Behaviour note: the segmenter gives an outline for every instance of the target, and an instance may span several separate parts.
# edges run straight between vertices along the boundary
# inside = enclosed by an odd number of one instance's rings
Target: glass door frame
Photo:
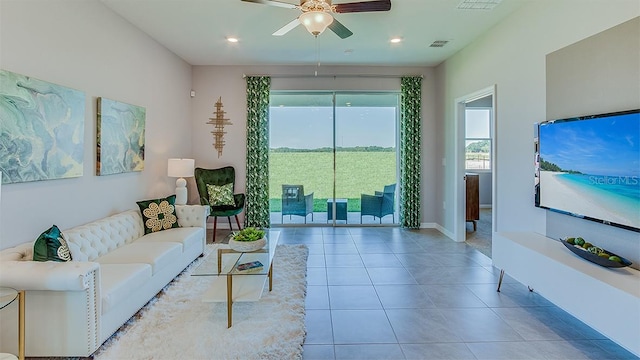
[[[400,227],[400,221],[399,205],[400,173],[400,91],[355,91],[321,90],[315,91],[281,90],[279,91],[272,91],[270,95],[311,95],[316,96],[331,95],[332,113],[332,177],[332,189],[331,193],[332,205],[331,213],[332,217],[331,222],[321,223],[314,222],[301,224],[297,223],[286,224],[282,223],[270,225],[277,227],[343,227]],[[337,223],[336,217],[337,205],[336,201],[337,177],[337,110],[338,106],[336,102],[337,95],[392,95],[396,96],[395,109],[395,138],[394,140],[396,164],[395,163],[396,190],[394,200],[394,223],[374,223],[365,224],[355,223]],[[270,108],[275,106],[270,102]],[[348,213],[348,202],[347,204],[347,215]]]

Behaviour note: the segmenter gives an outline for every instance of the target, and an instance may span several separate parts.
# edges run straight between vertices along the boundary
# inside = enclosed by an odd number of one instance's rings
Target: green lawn
[[[319,212],[326,211],[326,199],[333,197],[333,153],[327,152],[270,152],[270,165],[269,183],[270,211],[281,211],[281,184],[302,184],[306,194],[314,192],[314,210]],[[348,151],[336,153],[336,198],[348,198],[348,211],[360,211],[360,193],[372,194],[376,191],[381,191],[385,185],[396,183],[396,153],[388,151],[372,152],[352,152]]]

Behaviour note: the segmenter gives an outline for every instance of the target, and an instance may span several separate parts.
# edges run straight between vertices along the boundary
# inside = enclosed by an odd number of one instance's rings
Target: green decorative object
[[[175,207],[175,195],[168,196],[170,197],[141,201],[137,202],[141,212],[145,234],[147,234],[172,228],[179,228]]]
[[[253,227],[249,227],[232,233],[232,238],[236,241],[241,241],[246,242],[255,241],[263,238],[265,234],[265,231]]]
[[[70,251],[64,236],[57,226],[53,224],[53,226],[41,234],[35,242],[33,250],[33,261],[37,261],[44,262],[48,261],[65,262],[72,260]]]
[[[0,150],[0,170],[3,174],[2,180],[4,184],[77,177],[83,176],[85,104],[85,94],[80,91],[0,69]]]
[[[237,232],[232,233],[231,237],[229,240],[229,247],[233,250],[240,252],[249,252],[256,251],[263,248],[266,244],[265,231],[253,227],[249,227],[244,229]]]
[[[145,108],[104,98],[98,98],[97,109],[97,175],[106,175],[144,170],[145,123],[146,112]]]
[[[416,229],[420,227],[421,213],[420,193],[421,153],[421,93],[422,77],[401,77],[401,108],[400,131],[400,175],[401,179],[400,184],[400,222],[403,227]]]
[[[246,80],[247,84],[247,137],[246,194],[247,200],[246,205],[245,226],[265,228],[270,226],[269,207],[269,181],[268,177],[269,171],[268,167],[269,161],[269,98],[271,77],[248,76]]]
[[[209,196],[209,204],[213,206],[234,206],[235,204],[233,193],[233,183],[229,183],[221,186],[210,184],[206,184],[208,196]]]

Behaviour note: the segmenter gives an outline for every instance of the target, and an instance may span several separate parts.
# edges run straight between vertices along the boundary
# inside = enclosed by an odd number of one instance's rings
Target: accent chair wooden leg
[[[216,232],[217,224],[217,216],[214,216],[214,225],[213,229],[212,242],[215,243]]]
[[[238,217],[237,216],[236,214],[235,217],[235,218],[239,231],[241,228]]]
[[[229,227],[232,232],[233,228],[232,230],[232,225],[231,221],[230,216],[226,217],[228,218],[229,226]]]

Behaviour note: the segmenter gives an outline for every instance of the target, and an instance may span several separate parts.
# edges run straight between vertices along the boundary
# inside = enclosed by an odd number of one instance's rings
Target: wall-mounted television
[[[535,206],[625,229],[640,232],[640,109],[547,121],[536,125],[535,186]]]

